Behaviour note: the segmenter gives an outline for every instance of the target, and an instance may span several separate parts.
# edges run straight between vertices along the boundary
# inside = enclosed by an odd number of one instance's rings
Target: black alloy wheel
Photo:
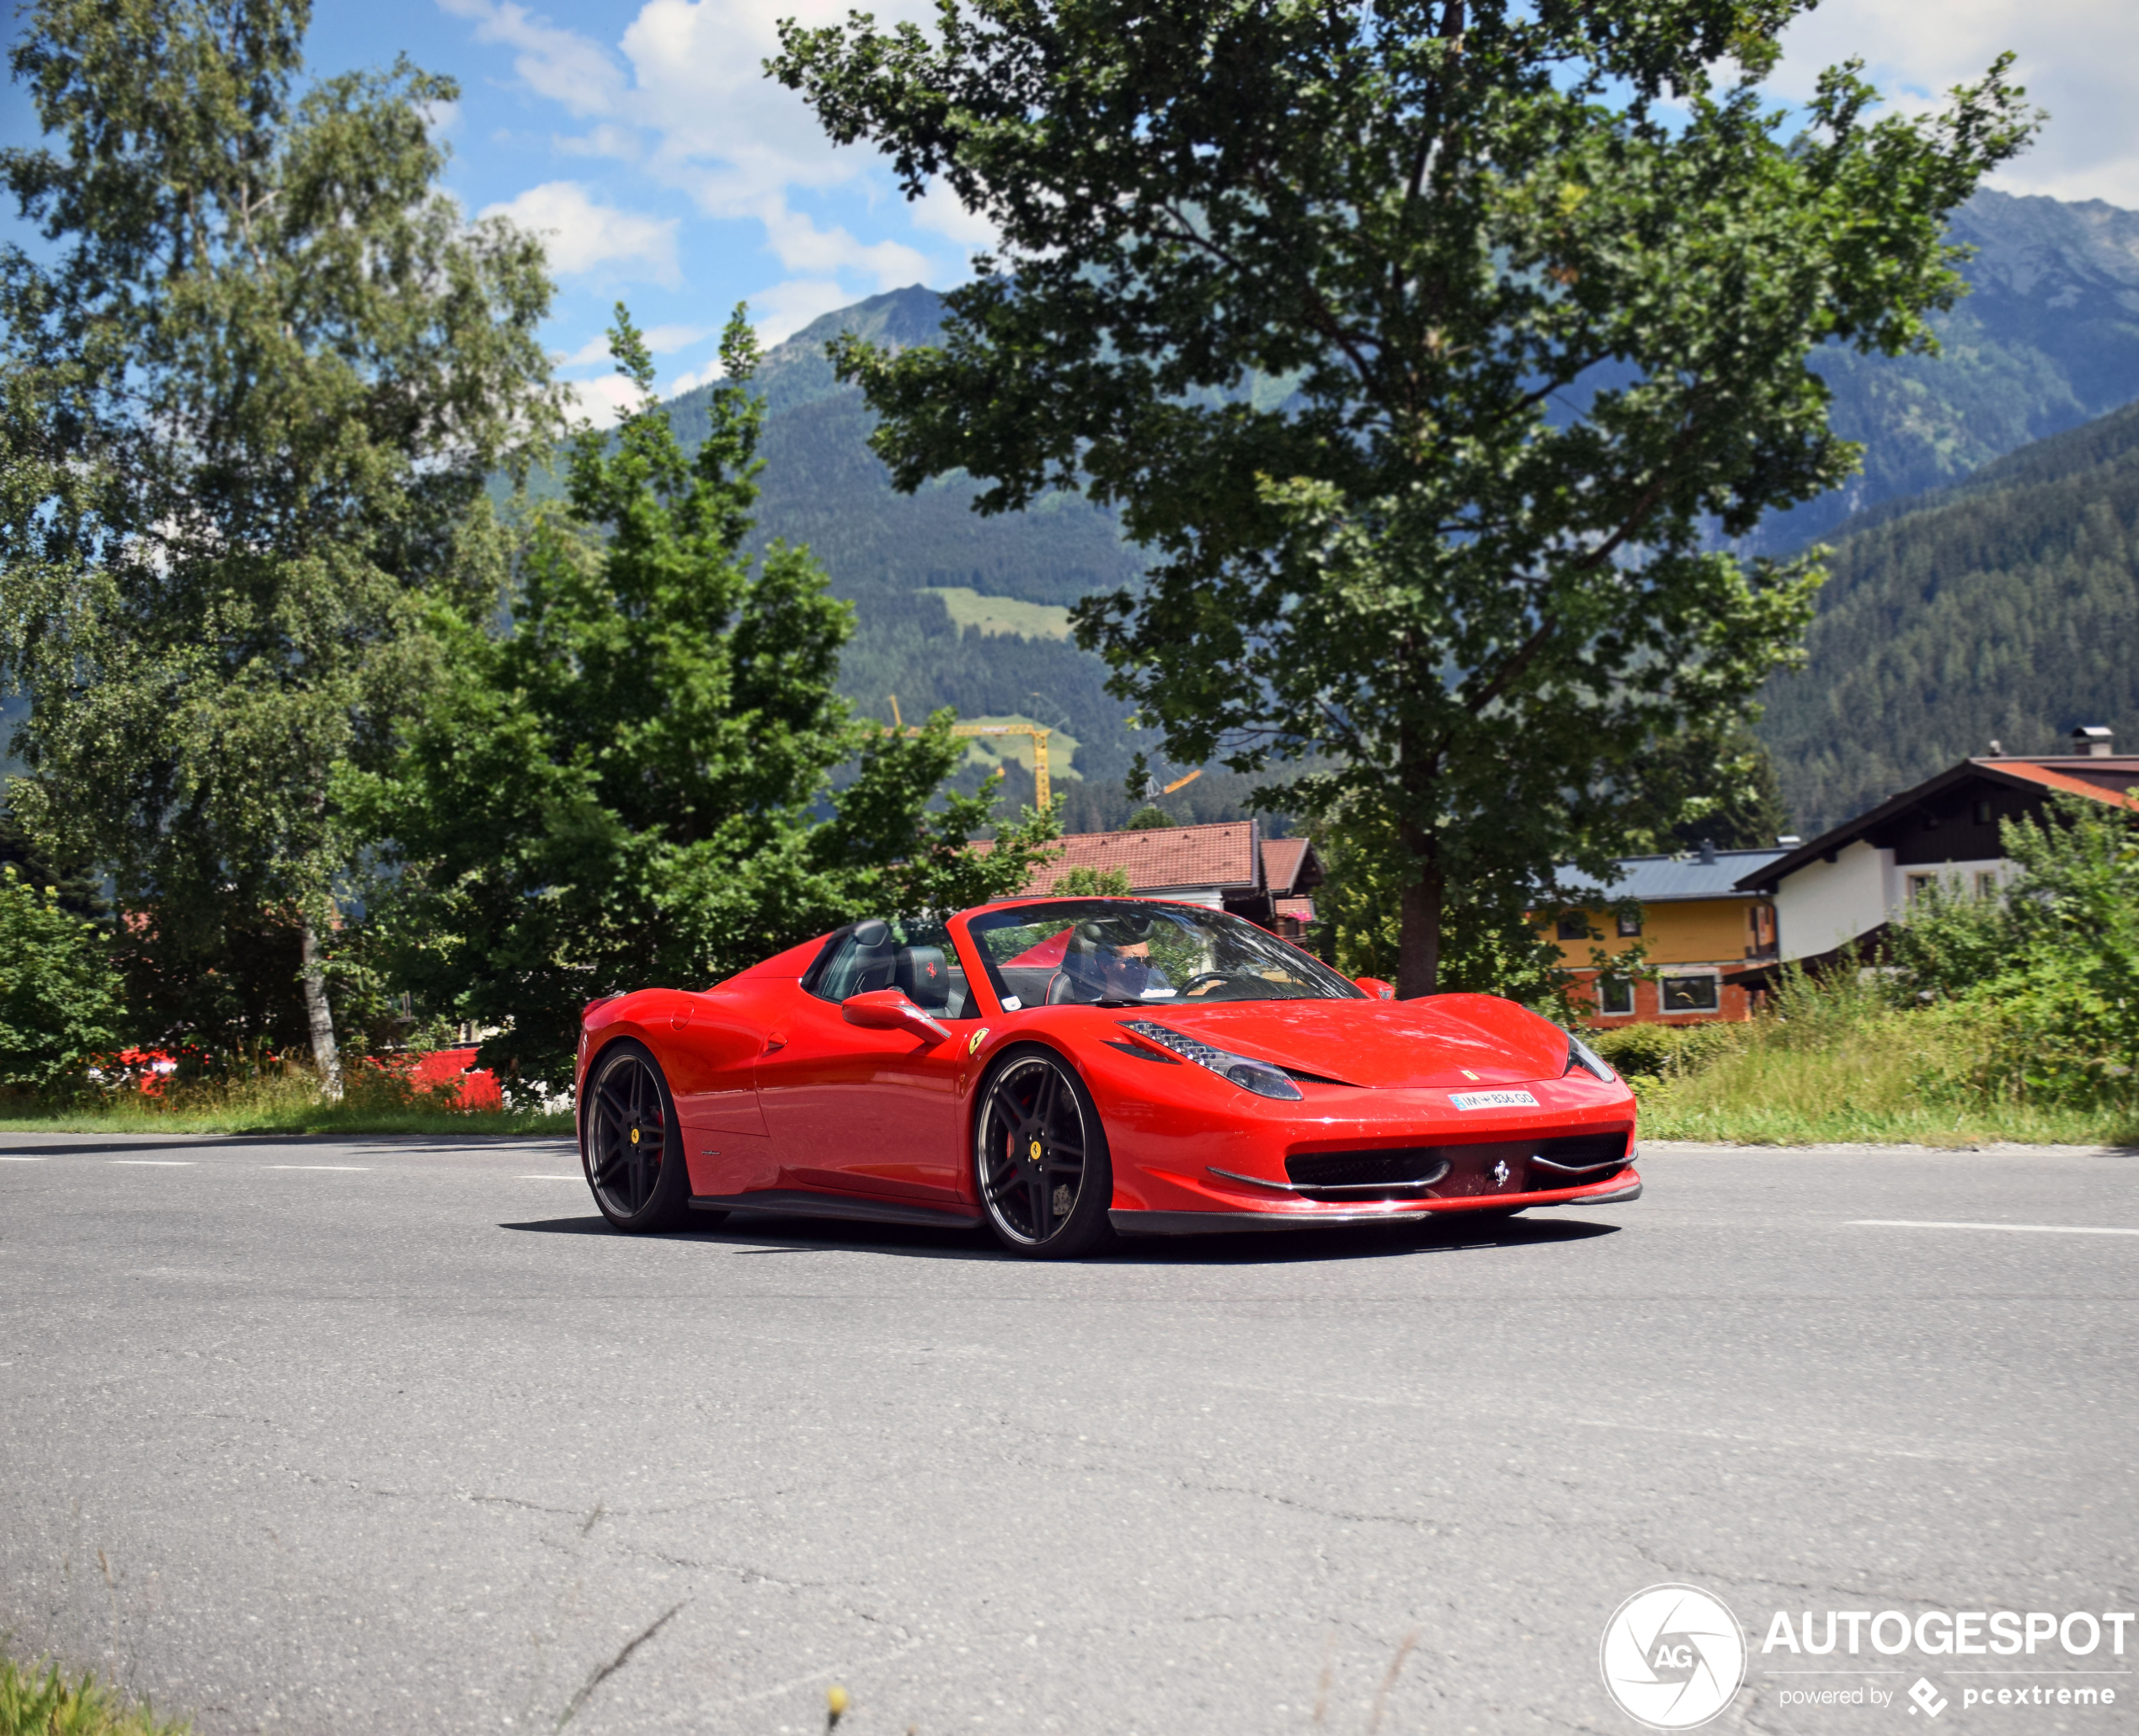
[[[612,1227],[634,1233],[673,1228],[681,1223],[688,1212],[689,1184],[684,1145],[670,1094],[653,1055],[639,1044],[623,1040],[605,1051],[589,1072],[583,1124],[583,1163],[596,1204]]]
[[[998,1238],[1013,1252],[1043,1258],[1071,1257],[1092,1251],[1111,1240],[1112,1174],[1107,1143],[1096,1107],[1075,1073],[1052,1051],[1035,1047],[1013,1051],[1000,1065],[985,1088],[975,1125],[976,1178],[984,1209]]]

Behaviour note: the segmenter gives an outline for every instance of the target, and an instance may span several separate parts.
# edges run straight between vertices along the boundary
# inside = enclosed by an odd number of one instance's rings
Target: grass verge
[[[57,1664],[19,1666],[13,1659],[0,1658],[0,1736],[184,1736],[192,1728],[189,1721],[167,1722],[157,1719],[147,1707],[131,1707],[123,1697],[86,1673],[77,1681],[64,1677]]]
[[[1982,1020],[1958,1007],[1903,1011],[1864,1002],[1838,1005],[1799,1007],[1796,1018],[1763,1016],[1743,1024],[1680,1028],[1631,1027],[1595,1035],[1595,1043],[1632,1084],[1641,1104],[1640,1127],[1644,1137],[1747,1144],[1907,1143],[1957,1148],[1999,1142],[2139,1146],[2139,1102],[2044,1102],[1987,1082],[1989,1036]]]
[[[227,1134],[417,1135],[440,1137],[569,1135],[574,1127],[571,1113],[522,1110],[464,1110],[441,1098],[398,1084],[352,1079],[350,1090],[340,1104],[326,1102],[311,1076],[296,1070],[233,1083],[203,1082],[169,1086],[160,1098],[126,1091],[64,1103],[0,1098],[0,1131],[155,1135]]]

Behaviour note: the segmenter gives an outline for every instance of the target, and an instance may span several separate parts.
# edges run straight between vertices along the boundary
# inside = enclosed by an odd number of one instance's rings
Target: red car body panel
[[[979,1222],[971,1117],[993,1059],[1014,1045],[1043,1043],[1075,1067],[1099,1110],[1112,1163],[1116,1224],[1152,1233],[1280,1227],[1635,1198],[1642,1184],[1632,1165],[1636,1105],[1625,1084],[1568,1068],[1567,1034],[1511,1001],[1458,993],[1412,1000],[1155,1001],[1141,1009],[1066,1004],[1002,1009],[967,926],[971,911],[947,922],[978,1015],[945,1021],[947,1041],[918,1030],[858,1026],[801,984],[829,936],[784,951],[703,993],[653,988],[591,1004],[583,1019],[577,1084],[610,1043],[629,1037],[652,1051],[669,1084],[686,1149],[693,1201],[733,1210],[760,1195],[762,1209],[951,1222]],[[1288,1178],[1288,1158],[1433,1148],[1450,1165],[1430,1196],[1377,1200],[1304,1198]],[[1303,1094],[1296,1101],[1262,1097],[1121,1028],[1144,1020],[1288,1069]],[[1614,1153],[1602,1180],[1552,1172],[1539,1148],[1563,1139]],[[1460,1107],[1459,1094],[1521,1089],[1535,1100],[1528,1105]]]

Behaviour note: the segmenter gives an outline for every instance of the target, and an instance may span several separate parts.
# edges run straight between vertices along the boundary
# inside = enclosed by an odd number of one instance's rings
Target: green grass
[[[451,1137],[570,1134],[574,1126],[570,1112],[459,1110],[440,1096],[355,1078],[341,1104],[325,1102],[310,1074],[294,1070],[231,1084],[206,1082],[169,1086],[160,1100],[130,1091],[53,1104],[29,1099],[0,1100],[0,1131],[156,1135],[194,1134],[318,1134],[353,1136],[402,1134]]]
[[[1870,996],[1829,994],[1791,1018],[1764,1016],[1746,1023],[1681,1028],[1630,1027],[1594,1034],[1592,1040],[1635,1087],[1641,1105],[1640,1132],[1648,1138],[1757,1144],[1902,1143],[1962,1148],[1998,1142],[2139,1146],[2139,1103],[2067,1105],[2035,1101],[1985,1084],[1987,1040],[1983,1022],[1957,1008],[1902,1010],[1879,1006]]]
[[[0,1736],[184,1736],[191,1728],[189,1721],[168,1722],[156,1719],[146,1707],[136,1708],[86,1672],[78,1680],[69,1680],[55,1664],[19,1666],[13,1659],[0,1659]]]
[[[1030,638],[1069,639],[1071,631],[1068,608],[983,594],[970,587],[927,587],[923,589],[942,599],[952,620],[963,630],[975,630],[984,636],[1015,635]]]

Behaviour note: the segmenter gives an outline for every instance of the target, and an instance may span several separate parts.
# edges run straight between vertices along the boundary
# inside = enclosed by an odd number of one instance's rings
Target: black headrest
[[[951,984],[944,952],[936,947],[909,946],[899,949],[894,956],[894,984],[917,1004],[925,1007],[940,1006],[948,1002]]]

